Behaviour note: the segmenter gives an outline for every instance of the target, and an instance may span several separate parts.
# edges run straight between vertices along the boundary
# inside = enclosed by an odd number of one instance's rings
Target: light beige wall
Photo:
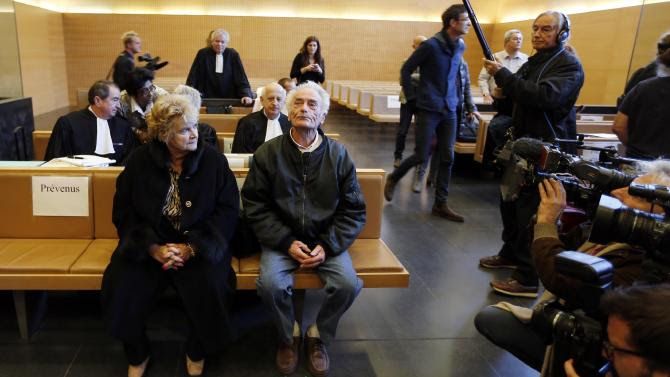
[[[298,51],[305,37],[313,34],[320,38],[325,62],[327,79],[378,80],[398,80],[401,62],[411,54],[411,39],[419,33],[430,37],[441,28],[441,23],[427,22],[373,21],[332,19],[296,19],[256,17],[138,15],[114,15],[64,14],[64,19],[70,99],[74,103],[74,89],[88,87],[94,80],[104,77],[116,57],[122,49],[120,37],[123,32],[132,29],[139,33],[143,42],[143,50],[170,62],[168,66],[157,72],[158,77],[186,77],[196,52],[205,45],[204,40],[211,29],[224,26],[231,34],[230,46],[240,52],[248,77],[278,78],[288,76],[293,58]],[[466,59],[476,59],[478,48],[471,48],[466,54]],[[476,39],[473,33],[467,36],[466,41],[470,46],[476,46]]]
[[[21,65],[21,74],[23,86],[23,96],[32,98],[34,116],[64,107],[69,106],[68,95],[68,80],[65,66],[66,62],[65,55],[63,27],[63,14],[19,3],[15,3],[19,50]]]
[[[19,59],[17,40],[16,27],[12,2],[8,0],[0,0],[0,46],[3,46],[0,55],[0,98],[7,97],[20,97],[22,94]]]
[[[637,69],[646,65],[656,57],[657,51],[657,44],[659,36],[665,32],[670,31],[670,2],[663,2],[665,3],[645,4],[640,21],[640,26],[633,54],[629,76]]]
[[[581,61],[585,72],[585,82],[578,100],[579,104],[601,104],[612,105],[616,103],[616,99],[623,91],[625,83],[639,16],[640,7],[630,7],[610,10],[577,14],[570,16],[572,27],[572,33],[569,43],[574,46]],[[532,37],[531,32],[532,20],[515,22],[495,24],[491,44],[497,52],[503,47],[504,31],[514,28],[519,29],[523,32],[525,40],[523,48],[524,52],[530,54],[532,50],[531,41]]]

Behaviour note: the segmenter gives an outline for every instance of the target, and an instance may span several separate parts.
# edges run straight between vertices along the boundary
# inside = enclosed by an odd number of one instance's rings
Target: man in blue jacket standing
[[[401,162],[399,166],[388,176],[384,192],[386,200],[391,201],[396,184],[411,168],[424,164],[428,157],[430,145],[433,135],[437,134],[439,157],[439,168],[435,184],[436,195],[432,211],[433,215],[440,216],[452,221],[463,222],[464,218],[450,208],[447,204],[448,186],[450,179],[453,162],[457,120],[457,110],[459,99],[457,84],[459,67],[465,47],[462,37],[468,32],[471,22],[463,5],[457,4],[450,6],[442,15],[443,29],[420,45],[401,68],[401,82],[403,90],[408,100],[416,99],[416,105],[418,109],[415,148],[414,154]],[[418,88],[412,87],[410,74],[420,67],[421,76]]]

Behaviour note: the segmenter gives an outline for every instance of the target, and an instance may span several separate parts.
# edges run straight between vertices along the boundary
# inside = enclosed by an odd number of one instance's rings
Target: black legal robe
[[[264,142],[267,129],[267,118],[262,110],[249,114],[239,120],[235,133],[232,149],[232,153],[254,153]],[[292,127],[286,115],[280,112],[279,121],[283,134],[287,134]]]
[[[97,124],[96,117],[89,109],[85,108],[60,117],[55,124],[49,141],[44,159],[48,161],[54,158],[80,154],[95,155],[97,135]],[[115,153],[101,156],[116,160],[115,165],[123,165],[124,159],[136,144],[132,130],[127,121],[121,117],[115,116],[107,121],[108,123]]]
[[[223,73],[215,73],[216,61],[216,54],[212,48],[208,47],[199,50],[192,64],[187,80],[186,85],[193,87],[200,91],[205,98],[239,98],[246,97],[253,98],[251,89],[243,66],[239,55],[236,50],[230,48],[226,48],[223,53]]]

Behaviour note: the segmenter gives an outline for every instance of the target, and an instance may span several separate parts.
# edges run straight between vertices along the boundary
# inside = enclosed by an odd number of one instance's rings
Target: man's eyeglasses
[[[635,351],[616,347],[612,345],[610,341],[606,340],[603,343],[603,350],[604,350],[607,357],[607,359],[612,360],[614,356],[614,352],[617,352],[640,357],[645,357],[639,352]]]
[[[663,51],[669,49],[670,47],[670,43],[659,43],[658,42],[657,47],[659,51]]]
[[[458,22],[470,22],[470,18],[466,18],[464,19],[459,19]]]

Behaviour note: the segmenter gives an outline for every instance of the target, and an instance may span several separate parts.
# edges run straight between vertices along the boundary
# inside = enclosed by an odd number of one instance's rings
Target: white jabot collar
[[[90,106],[88,108],[91,112],[96,118],[96,141],[95,154],[101,155],[105,155],[115,153],[109,127],[108,121],[97,116]]]

